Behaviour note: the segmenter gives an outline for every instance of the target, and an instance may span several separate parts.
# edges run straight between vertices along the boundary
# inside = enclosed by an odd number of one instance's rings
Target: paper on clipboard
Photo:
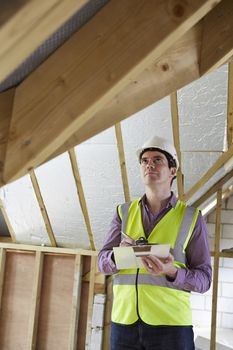
[[[123,269],[136,268],[143,267],[143,265],[141,259],[142,256],[151,255],[153,255],[159,258],[166,258],[169,254],[170,245],[168,244],[158,244],[154,245],[133,246],[121,247],[115,247],[113,248],[116,265],[118,269]]]

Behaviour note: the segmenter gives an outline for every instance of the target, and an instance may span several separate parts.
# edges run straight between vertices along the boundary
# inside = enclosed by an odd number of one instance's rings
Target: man
[[[209,289],[211,282],[211,269],[210,254],[206,226],[203,218],[199,210],[188,206],[179,200],[171,191],[171,185],[176,175],[179,164],[175,148],[165,139],[155,136],[145,143],[137,152],[140,165],[141,178],[145,186],[145,193],[143,197],[118,207],[103,247],[99,253],[98,262],[100,271],[106,274],[114,274],[113,285],[114,296],[112,314],[111,343],[111,350],[141,349],[148,350],[194,350],[193,334],[190,303],[190,291],[204,293]],[[163,261],[154,256],[147,256],[142,258],[144,268],[134,269],[117,270],[112,247],[134,245],[136,240],[142,236],[149,243],[170,244],[170,255]],[[121,230],[127,238],[122,239]]]

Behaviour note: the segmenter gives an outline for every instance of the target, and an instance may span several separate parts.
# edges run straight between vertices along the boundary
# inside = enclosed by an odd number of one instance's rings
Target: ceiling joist
[[[158,2],[137,0],[124,2],[124,7],[118,0],[112,0],[95,16],[58,50],[27,79],[18,87],[16,92],[4,170],[4,180],[8,182],[26,173],[29,169],[37,166],[47,159],[98,112],[102,110],[107,103],[131,83],[145,70],[160,57],[176,41],[190,29],[216,5],[216,0],[198,0],[194,2],[190,0],[179,4],[175,1],[162,1]],[[166,71],[166,64],[162,69]]]

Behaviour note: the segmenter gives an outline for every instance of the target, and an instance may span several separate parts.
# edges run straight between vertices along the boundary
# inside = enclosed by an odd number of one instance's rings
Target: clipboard
[[[114,254],[116,265],[119,270],[122,269],[139,268],[145,266],[142,264],[141,257],[144,256],[153,255],[157,257],[162,259],[166,258],[169,254],[170,249],[170,245],[168,244],[156,244],[154,245],[141,245],[122,247],[113,247]]]

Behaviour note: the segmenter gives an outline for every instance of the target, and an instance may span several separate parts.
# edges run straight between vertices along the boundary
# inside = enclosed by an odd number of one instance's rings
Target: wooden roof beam
[[[55,53],[17,88],[11,126],[11,131],[7,147],[7,156],[4,171],[4,179],[8,182],[24,174],[31,168],[38,166],[48,158],[92,117],[96,112],[101,110],[104,106],[136,77],[159,57],[177,40],[205,15],[216,4],[216,0],[198,0],[194,2],[190,0],[179,4],[175,1],[155,1],[130,0],[124,1],[124,6],[117,0],[112,0]]]
[[[233,4],[232,0],[224,0],[216,6],[214,10],[210,12],[204,17],[203,22],[203,34],[201,50],[200,57],[200,75],[205,74],[215,69],[226,62],[229,58],[230,59],[233,53],[233,23],[232,19],[233,15]]]
[[[0,24],[5,23],[0,26],[0,40],[1,44],[0,49],[0,81],[2,81],[12,72],[36,49],[77,11],[88,1],[86,0],[78,0],[74,1],[70,0],[42,0],[38,1],[21,0],[17,1],[14,1],[12,6],[12,1],[8,2],[1,2],[0,9]]]
[[[229,0],[223,0],[196,25],[192,28],[170,47],[165,53],[155,60],[140,74],[130,81],[128,85],[118,94],[100,111],[94,114],[93,117],[82,126],[60,147],[51,156],[51,158],[78,144],[131,115],[162,98],[170,94],[193,81],[222,64],[232,59],[233,47],[233,23],[232,19],[233,7],[233,2]],[[231,112],[231,104],[229,110],[228,117]]]
[[[15,88],[14,88],[2,93],[0,93],[0,182],[1,184],[2,175],[4,167],[6,153],[8,137],[9,133],[11,119],[13,106],[15,90]]]

